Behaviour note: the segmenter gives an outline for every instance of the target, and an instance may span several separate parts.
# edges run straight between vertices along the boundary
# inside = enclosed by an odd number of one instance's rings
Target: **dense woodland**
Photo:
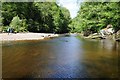
[[[17,3],[13,2],[9,3],[5,2],[6,3],[2,3],[2,16],[0,20],[2,21],[2,30],[5,31],[6,31],[8,27],[12,27],[16,32],[25,32],[29,31],[30,32],[55,33],[59,33],[78,32],[78,33],[82,32],[93,33],[97,32],[101,29],[106,27],[108,24],[112,24],[114,28],[116,31],[120,29],[120,2],[85,2],[80,4],[80,8],[78,12],[76,17],[73,19],[70,18],[70,14],[68,10],[66,8],[59,6],[54,2],[35,2],[23,3],[25,2]]]
[[[26,3],[10,2],[12,3],[8,2],[10,3],[2,3],[2,20],[4,28],[5,32],[8,27],[12,27],[16,32],[23,32],[27,31],[31,32],[35,32],[54,33],[52,32],[59,33],[68,33],[70,30],[68,26],[68,25],[70,22],[70,15],[69,11],[65,8],[64,7],[60,7],[54,2],[32,2]]]
[[[120,29],[120,2],[84,2],[86,3],[82,3],[78,13],[77,17],[76,17],[71,21],[73,22],[69,25],[71,28],[71,32],[82,32],[93,33],[97,32],[101,29],[106,27],[109,24],[113,25],[113,27],[116,31]]]

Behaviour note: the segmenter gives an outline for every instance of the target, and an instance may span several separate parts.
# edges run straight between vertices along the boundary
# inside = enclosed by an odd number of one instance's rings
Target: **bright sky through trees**
[[[77,4],[77,1],[79,1],[79,3],[83,0],[58,0],[59,4],[60,5],[67,8],[70,12],[71,18],[73,18],[77,16],[77,11],[78,13],[79,7],[81,5]]]

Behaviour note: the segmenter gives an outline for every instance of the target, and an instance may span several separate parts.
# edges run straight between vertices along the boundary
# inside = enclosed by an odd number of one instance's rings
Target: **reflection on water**
[[[120,47],[120,43],[114,42],[107,40],[84,40],[84,39],[73,36],[69,36],[71,37],[61,37],[49,40],[39,41],[21,41],[7,42],[3,43],[3,58],[2,56],[3,62],[3,78],[114,78],[118,77],[118,54]]]

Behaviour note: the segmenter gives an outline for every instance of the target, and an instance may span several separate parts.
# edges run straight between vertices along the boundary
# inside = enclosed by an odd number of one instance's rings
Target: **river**
[[[2,74],[3,78],[50,78],[118,78],[118,53],[120,53],[120,43],[109,40],[92,40],[80,38],[81,37],[74,35],[70,35],[72,36],[60,37],[46,40],[38,41],[40,40],[20,41],[12,41],[4,42],[2,45]]]

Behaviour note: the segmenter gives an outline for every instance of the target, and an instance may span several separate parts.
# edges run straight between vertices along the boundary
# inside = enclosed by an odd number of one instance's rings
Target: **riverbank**
[[[107,39],[120,42],[120,31],[117,31],[119,32],[109,35],[107,35],[103,36],[98,33],[91,34],[88,36],[84,36],[84,34],[80,33],[82,34],[79,34],[82,38],[87,39],[99,39],[99,40],[103,39]]]
[[[23,40],[40,40],[48,38],[56,37],[60,36],[58,34],[46,33],[19,33],[15,34],[11,33],[9,35],[6,33],[1,33],[0,36],[0,41],[10,41]]]

